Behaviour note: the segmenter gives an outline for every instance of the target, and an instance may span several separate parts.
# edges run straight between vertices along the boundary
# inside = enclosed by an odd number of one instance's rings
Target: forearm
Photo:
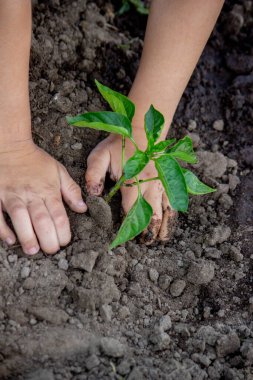
[[[29,58],[31,35],[31,0],[1,0],[0,3],[0,93],[0,115],[1,119],[0,126],[0,146],[11,144],[31,138],[30,112],[28,83],[29,67]]]
[[[179,101],[186,86],[215,24],[224,2],[223,0],[153,0],[148,21],[144,43],[144,47],[138,72],[130,92],[129,96],[135,103],[137,107],[135,117],[133,122],[136,127],[143,126],[143,116],[151,104],[165,115],[166,127],[163,133],[164,138],[167,133]]]

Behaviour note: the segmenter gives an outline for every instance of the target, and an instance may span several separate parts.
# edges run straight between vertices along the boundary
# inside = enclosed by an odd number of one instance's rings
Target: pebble
[[[218,340],[216,347],[216,351],[218,356],[220,357],[224,357],[230,354],[232,354],[239,350],[240,346],[240,340],[238,336],[235,332],[231,332],[230,334],[223,336]]]
[[[169,335],[165,332],[164,332],[162,328],[158,327],[156,327],[151,333],[149,337],[149,341],[153,344],[153,347],[154,351],[158,351],[165,350],[169,347],[170,343],[170,339]]]
[[[82,143],[78,142],[75,143],[71,145],[71,149],[76,150],[81,150],[82,148]]]
[[[195,120],[190,119],[188,123],[188,127],[189,131],[192,131],[196,129],[197,128],[197,124]]]
[[[110,357],[119,358],[119,357],[123,357],[125,353],[125,348],[123,344],[122,344],[117,340],[113,338],[107,337],[105,337],[101,339],[101,341],[100,345],[103,352],[105,354]]]
[[[150,268],[149,271],[149,277],[152,282],[156,283],[159,277],[159,274],[157,270],[153,268]]]
[[[172,326],[172,324],[170,316],[168,315],[169,314],[165,315],[160,318],[159,325],[162,330],[163,328],[163,331],[165,331],[169,330]]]
[[[84,271],[91,273],[96,262],[97,256],[98,258],[99,253],[93,250],[91,250],[87,252],[83,252],[73,256],[71,259],[70,264],[73,268],[86,270]]]
[[[109,305],[102,305],[100,308],[100,315],[105,322],[110,322],[112,318],[112,307]]]
[[[164,290],[167,290],[170,285],[171,281],[172,283],[173,278],[171,276],[164,274],[159,277],[159,279],[158,283],[160,288]]]
[[[29,310],[30,313],[39,320],[44,320],[52,324],[57,325],[61,325],[67,321],[69,319],[69,315],[64,311],[58,308],[54,307],[49,307],[44,306],[40,307],[30,307]]]
[[[224,122],[221,118],[221,120],[218,120],[214,121],[213,126],[214,129],[218,131],[223,131],[224,127]]]
[[[96,367],[100,364],[100,361],[98,357],[96,356],[98,355],[93,354],[91,355],[90,356],[86,358],[85,363],[86,368],[90,371],[92,369]]]
[[[231,246],[230,249],[230,255],[231,259],[235,261],[236,262],[240,262],[242,261],[244,257],[243,254],[241,254],[239,249],[237,247],[233,246]]]
[[[129,308],[126,306],[122,306],[124,307],[121,307],[118,313],[119,318],[121,319],[125,319],[130,316],[131,313],[130,312]]]
[[[192,262],[189,268],[187,275],[187,280],[191,283],[200,285],[205,284],[207,284],[213,279],[214,275],[214,264],[210,261],[199,259],[199,261]]]
[[[58,265],[59,269],[61,269],[65,271],[68,270],[69,264],[68,266],[68,261],[66,259],[62,258],[58,261]]]
[[[199,146],[200,142],[200,138],[199,134],[195,133],[188,133],[188,135],[191,139],[193,144],[193,148],[197,148]]]
[[[220,225],[214,228],[212,233],[208,240],[209,245],[214,246],[217,244],[220,244],[228,240],[231,234],[231,230],[230,227],[222,225]]]
[[[229,177],[229,186],[230,190],[233,190],[231,191],[235,190],[238,185],[239,183],[240,185],[240,180],[238,176],[230,174],[229,173],[228,179]]]
[[[178,279],[174,281],[173,282],[170,287],[170,293],[173,297],[177,297],[181,295],[183,292],[186,286],[186,282],[183,280]]]
[[[9,263],[13,263],[17,261],[18,257],[16,254],[11,254],[13,255],[9,255],[8,258]]]
[[[25,290],[30,290],[34,288],[36,284],[34,279],[30,277],[29,277],[27,278],[26,278],[23,284],[24,285],[22,285]]]
[[[21,269],[21,273],[20,274],[22,279],[27,279],[25,278],[29,277],[30,273],[30,268],[28,267],[24,267]]]

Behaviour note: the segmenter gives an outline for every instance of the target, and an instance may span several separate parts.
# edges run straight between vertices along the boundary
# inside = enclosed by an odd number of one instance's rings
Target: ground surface
[[[37,380],[126,379],[130,380],[153,379],[199,380],[204,379],[253,379],[253,309],[252,286],[253,278],[252,225],[253,213],[252,198],[253,176],[252,130],[253,78],[252,40],[253,8],[252,0],[236,4],[227,3],[176,113],[172,130],[179,137],[190,133],[197,147],[200,163],[195,170],[211,185],[216,186],[218,190],[214,195],[192,199],[189,214],[181,216],[174,239],[165,246],[158,245],[148,248],[133,241],[108,254],[107,249],[111,236],[88,215],[70,215],[73,228],[73,242],[53,258],[40,254],[32,259],[23,256],[20,247],[13,249],[0,248],[0,379]],[[127,94],[136,71],[141,50],[145,19],[132,13],[127,17],[115,17],[111,2],[51,0],[47,1],[35,1],[31,67],[31,100],[33,116],[34,136],[38,144],[64,163],[75,178],[81,183],[87,154],[104,136],[98,132],[73,129],[66,125],[65,115],[88,110],[98,110],[104,106],[94,87],[94,77]],[[118,207],[115,208],[115,229],[119,220]]]

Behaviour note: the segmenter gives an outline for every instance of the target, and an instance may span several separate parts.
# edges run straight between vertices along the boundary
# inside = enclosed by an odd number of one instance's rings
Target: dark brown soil
[[[136,240],[108,253],[108,244],[112,237],[89,215],[79,215],[69,212],[73,231],[73,239],[69,246],[54,256],[47,257],[41,253],[32,258],[25,257],[19,246],[12,250],[0,245],[0,378],[20,380],[167,379],[171,380],[232,379],[253,379],[253,306],[252,287],[253,254],[252,249],[253,215],[252,138],[253,70],[252,50],[253,30],[253,1],[227,1],[215,30],[204,52],[181,101],[174,119],[171,134],[180,137],[190,133],[197,149],[200,162],[195,169],[207,183],[217,187],[218,191],[212,195],[192,199],[189,214],[180,216],[174,238],[168,244],[147,247]],[[101,109],[105,106],[94,87],[94,78],[127,94],[137,69],[142,47],[146,18],[133,13],[120,17],[114,14],[118,3],[107,1],[63,0],[35,1],[30,82],[34,138],[40,146],[62,162],[82,187],[87,155],[104,136],[102,132],[73,129],[65,122],[65,115]],[[115,232],[120,218],[119,199],[113,205]]]

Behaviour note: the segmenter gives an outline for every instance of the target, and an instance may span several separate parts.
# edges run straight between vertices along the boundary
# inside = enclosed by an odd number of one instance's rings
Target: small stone
[[[163,316],[160,319],[159,324],[160,328],[164,330],[165,331],[169,330],[172,326],[172,324],[170,316],[168,314]]]
[[[110,322],[112,318],[112,307],[109,305],[102,305],[100,308],[100,315],[105,322]]]
[[[188,123],[188,127],[189,131],[192,131],[196,129],[197,128],[197,124],[195,120],[190,119]]]
[[[124,359],[123,359],[117,367],[117,373],[118,373],[123,376],[125,376],[130,372],[132,363],[131,362],[131,361]]]
[[[231,191],[235,190],[238,185],[239,183],[240,185],[240,180],[238,176],[230,174],[229,175],[229,186],[230,190],[233,190]]]
[[[11,254],[13,255],[9,255],[8,258],[9,263],[13,263],[17,261],[18,257],[16,254]]]
[[[85,364],[86,368],[89,370],[90,370],[96,367],[100,364],[100,361],[98,357],[96,356],[98,355],[93,354],[91,355],[87,358],[86,357]]]
[[[235,261],[236,262],[240,262],[242,261],[244,257],[243,254],[241,254],[239,249],[237,247],[233,246],[231,246],[230,249],[230,255],[231,259]]]
[[[213,124],[213,128],[218,131],[223,131],[224,127],[224,122],[221,118],[221,120],[216,120]]]
[[[83,145],[81,144],[83,143],[77,142],[71,145],[71,149],[76,150],[81,150]]]
[[[217,314],[218,314],[219,317],[223,318],[225,315],[225,311],[226,310],[220,309]]]
[[[106,355],[110,357],[118,358],[124,356],[125,352],[125,347],[117,340],[113,338],[105,337],[101,339],[101,346],[102,352]]]
[[[220,338],[217,343],[216,348],[217,355],[220,357],[224,357],[230,354],[232,354],[239,350],[240,346],[240,340],[238,336],[235,332],[231,332],[231,333]]]
[[[196,148],[199,146],[200,142],[200,138],[199,134],[195,133],[188,133],[188,135],[191,139],[193,144],[193,147]]]
[[[221,251],[219,251],[219,250],[215,248],[210,247],[205,249],[205,257],[215,259],[219,259],[221,256]]]
[[[149,277],[152,282],[156,283],[159,277],[159,274],[157,270],[153,268],[150,268],[149,271]]]
[[[95,264],[97,258],[99,254],[98,252],[91,250],[90,251],[77,254],[78,255],[73,256],[70,262],[70,263],[73,268],[82,269],[86,271],[87,272],[91,273]]]
[[[28,278],[26,278],[22,285],[25,290],[30,290],[34,288],[36,284],[34,279],[30,277]]]
[[[128,307],[126,306],[124,306],[120,308],[118,315],[120,319],[125,319],[130,316],[130,311]]]
[[[131,282],[128,289],[128,293],[130,296],[141,297],[142,295],[142,293],[141,288],[139,283],[135,282]]]
[[[57,325],[61,325],[66,322],[69,318],[69,315],[64,311],[58,308],[54,307],[48,307],[44,306],[46,307],[31,307],[29,308],[29,312],[39,320],[44,320],[52,324]]]
[[[196,338],[199,340],[203,341],[211,346],[214,346],[218,338],[218,334],[212,326],[207,325],[205,326],[201,326],[198,330],[196,334]]]
[[[154,351],[159,351],[164,350],[168,348],[170,344],[170,338],[168,334],[164,332],[162,328],[158,327],[156,327],[152,332],[150,336],[149,337],[150,342],[154,345],[153,346]]]
[[[86,203],[88,207],[89,212],[91,216],[98,225],[103,229],[108,231],[112,229],[112,214],[111,209],[108,203],[101,197],[92,196],[88,196],[86,199]],[[99,191],[99,187],[98,189],[94,189],[98,191]]]
[[[222,225],[221,225],[214,228],[212,233],[208,240],[209,245],[214,246],[217,244],[220,244],[228,240],[231,234],[231,230],[230,227]]]
[[[222,194],[219,199],[219,203],[222,205],[225,210],[229,210],[232,206],[233,205],[233,201],[231,197],[227,194]]]
[[[28,277],[29,277],[30,272],[30,268],[28,267],[24,267],[21,269],[21,273],[20,274],[22,279],[24,279]]]
[[[183,280],[178,279],[174,281],[173,282],[170,287],[170,292],[173,297],[177,297],[181,295],[183,292],[186,286],[186,282]]]
[[[210,261],[199,259],[198,261],[192,262],[188,271],[187,275],[187,279],[190,283],[195,284],[201,285],[203,284],[207,284],[213,279],[214,275],[214,264]]]
[[[68,261],[66,259],[62,258],[58,261],[58,265],[59,269],[61,269],[65,271],[68,270]]]
[[[167,290],[170,285],[171,281],[172,283],[173,278],[171,276],[164,274],[159,277],[159,279],[158,283],[160,288],[164,290]]]

